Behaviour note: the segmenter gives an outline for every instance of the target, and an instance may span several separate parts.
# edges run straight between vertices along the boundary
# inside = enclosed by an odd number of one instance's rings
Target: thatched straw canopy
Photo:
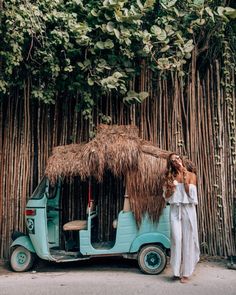
[[[153,220],[158,220],[160,214],[164,205],[164,201],[162,197],[161,177],[166,166],[166,159],[171,152],[159,149],[150,143],[139,138],[138,134],[138,130],[136,126],[98,125],[97,134],[95,138],[89,142],[84,144],[74,144],[56,147],[53,150],[52,156],[49,158],[46,170],[46,176],[54,183],[58,177],[67,177],[80,176],[83,181],[88,177],[92,176],[100,182],[103,178],[104,173],[107,169],[116,176],[119,177],[123,176],[126,183],[126,191],[129,196],[132,208],[136,217],[138,223],[141,219],[142,215],[148,211]],[[187,166],[191,171],[191,162],[187,161]]]

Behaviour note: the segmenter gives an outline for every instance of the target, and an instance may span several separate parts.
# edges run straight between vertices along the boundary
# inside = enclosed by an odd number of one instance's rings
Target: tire
[[[21,246],[19,246],[15,248],[11,254],[10,259],[10,265],[13,270],[17,272],[23,272],[29,270],[33,265],[35,259],[35,255],[31,252],[25,248]]]
[[[166,255],[163,249],[157,245],[147,245],[142,248],[139,252],[138,257],[138,263],[140,268],[142,272],[148,274],[155,275],[159,274],[165,269],[167,261]]]

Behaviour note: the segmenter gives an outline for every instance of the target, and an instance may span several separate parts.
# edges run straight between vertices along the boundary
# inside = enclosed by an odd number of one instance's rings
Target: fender
[[[29,237],[27,236],[21,236],[19,237],[12,243],[10,247],[13,248],[11,247],[18,246],[22,246],[28,250],[33,253],[37,253],[36,252],[32,243]]]
[[[147,244],[157,244],[155,243],[161,244],[167,249],[171,248],[170,247],[170,240],[166,235],[159,233],[151,232],[153,233],[146,233],[139,236],[133,241],[131,245],[130,250],[131,253],[138,252],[139,248],[144,245]]]

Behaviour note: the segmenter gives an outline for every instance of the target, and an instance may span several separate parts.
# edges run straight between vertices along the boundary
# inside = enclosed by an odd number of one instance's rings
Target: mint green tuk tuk
[[[126,258],[137,259],[141,271],[147,274],[160,274],[164,269],[167,262],[167,254],[170,248],[169,210],[168,206],[164,209],[158,223],[153,223],[146,214],[143,218],[141,223],[138,227],[130,207],[128,196],[124,196],[123,209],[119,213],[117,219],[113,221],[113,225],[116,231],[115,240],[109,243],[99,242],[93,239],[94,231],[99,221],[96,206],[94,206],[90,192],[88,195],[87,218],[84,220],[73,220],[61,226],[60,225],[61,203],[61,181],[57,182],[53,189],[50,186],[49,180],[45,177],[38,186],[27,203],[25,211],[25,219],[28,235],[21,233],[13,233],[13,242],[11,246],[10,265],[14,271],[21,272],[29,270],[33,265],[34,261],[37,256],[44,260],[59,262],[68,262],[85,260],[93,257],[112,256],[120,256]],[[69,233],[73,233],[73,247],[66,247],[66,238]],[[61,239],[62,235],[65,239],[65,246],[61,246]]]

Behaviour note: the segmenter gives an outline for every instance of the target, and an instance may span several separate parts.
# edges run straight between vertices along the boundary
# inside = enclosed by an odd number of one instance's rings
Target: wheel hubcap
[[[27,255],[23,252],[19,252],[21,253],[18,253],[17,258],[17,263],[21,265],[25,263],[27,259]]]
[[[145,257],[145,263],[147,267],[151,269],[155,269],[159,267],[161,263],[161,261],[160,257],[157,252],[152,251],[152,252],[147,253]]]

